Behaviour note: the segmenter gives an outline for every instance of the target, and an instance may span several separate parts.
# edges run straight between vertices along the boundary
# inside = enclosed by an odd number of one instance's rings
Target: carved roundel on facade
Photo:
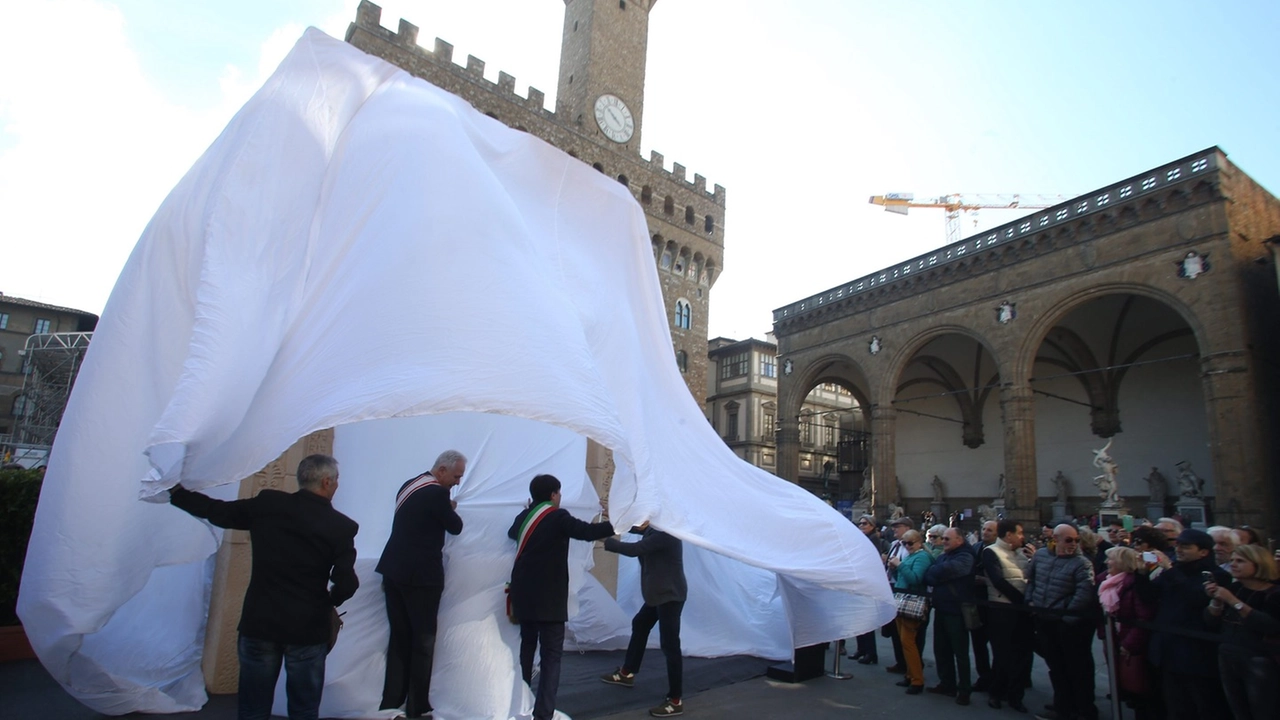
[[[1016,304],[1008,301],[1005,301],[995,309],[997,321],[1002,324],[1007,324],[1013,321],[1017,317]]]
[[[882,343],[880,337],[878,336],[872,336],[868,344],[868,350],[871,355],[876,355],[882,350]]]
[[[1208,258],[1209,253],[1201,254],[1193,250],[1188,252],[1184,258],[1176,263],[1178,269],[1177,273],[1179,278],[1193,280],[1200,275],[1208,272],[1211,268]]]

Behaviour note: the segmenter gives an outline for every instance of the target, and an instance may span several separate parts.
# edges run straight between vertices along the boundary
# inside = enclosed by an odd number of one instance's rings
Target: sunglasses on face
[[[1062,538],[1059,542],[1068,543],[1077,543],[1079,538],[1066,537],[1068,538]]]
[[[907,547],[914,546],[920,543],[917,542],[919,541],[905,541],[904,540],[903,545]]]

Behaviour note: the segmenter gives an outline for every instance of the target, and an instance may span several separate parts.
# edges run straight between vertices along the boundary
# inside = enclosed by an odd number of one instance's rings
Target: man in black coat
[[[1164,698],[1169,718],[1215,719],[1230,716],[1218,671],[1216,642],[1179,635],[1175,629],[1209,633],[1203,614],[1210,601],[1204,589],[1207,578],[1220,585],[1230,582],[1230,577],[1214,561],[1214,540],[1207,532],[1186,528],[1175,539],[1176,562],[1170,563],[1162,554],[1158,554],[1159,572],[1152,570],[1150,579],[1139,573],[1136,586],[1141,597],[1157,606],[1154,624],[1161,629],[1153,632],[1148,655],[1160,670]]]
[[[576,519],[566,510],[559,508],[561,483],[555,476],[544,474],[533,478],[530,484],[531,504],[516,516],[508,534],[510,538],[517,541],[517,555],[513,566],[509,591],[512,613],[519,620],[521,637],[520,656],[522,676],[526,683],[531,682],[534,652],[540,646],[541,669],[533,716],[534,720],[551,720],[554,714],[567,614],[568,588],[568,548],[570,539],[593,541],[614,535],[614,529],[608,521],[589,523]]]
[[[456,502],[449,499],[450,489],[460,483],[466,468],[466,458],[455,449],[440,454],[431,471],[405,482],[397,493],[393,527],[376,569],[383,577],[383,587],[390,630],[384,686],[380,709],[393,709],[405,705],[405,717],[417,718],[430,711],[429,694],[439,606],[444,584],[442,552],[445,533],[456,535],[462,531],[463,522],[456,512]]]
[[[655,623],[659,625],[660,645],[666,659],[669,689],[664,702],[649,711],[653,717],[669,717],[682,714],[682,656],[680,644],[680,618],[687,595],[687,583],[683,569],[682,542],[673,536],[653,528],[646,522],[631,531],[643,535],[639,541],[627,544],[611,537],[605,540],[605,550],[639,559],[641,570],[641,589],[643,605],[632,620],[632,631],[623,666],[602,677],[603,682],[633,688],[635,674],[640,669],[650,633]]]
[[[965,625],[962,606],[973,602],[973,570],[976,556],[957,528],[950,527],[945,530],[943,536],[944,552],[929,566],[924,575],[925,582],[933,587],[935,659],[940,682],[928,692],[956,697],[956,704],[970,705],[971,683],[969,656],[969,637]]]
[[[170,504],[219,527],[246,530],[251,534],[252,571],[239,625],[238,655],[239,663],[238,717],[243,719],[269,718],[282,661],[286,666],[288,709],[290,719],[318,718],[333,610],[354,595],[359,583],[354,570],[356,523],[332,507],[331,501],[338,487],[338,462],[325,454],[305,457],[297,468],[298,491],[292,494],[266,489],[254,497],[229,502],[217,500],[176,485],[170,491]]]

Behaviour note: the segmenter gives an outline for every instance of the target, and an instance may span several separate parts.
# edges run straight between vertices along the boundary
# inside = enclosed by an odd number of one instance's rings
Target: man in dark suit
[[[614,538],[605,539],[605,550],[639,559],[641,570],[641,590],[643,605],[632,620],[632,633],[623,666],[602,677],[603,682],[633,688],[635,673],[639,671],[650,633],[655,623],[659,625],[660,645],[666,659],[669,690],[663,703],[649,711],[653,717],[669,717],[682,714],[682,656],[680,642],[680,618],[687,595],[687,583],[683,569],[682,542],[673,536],[653,528],[646,522],[631,531],[643,535],[638,542],[626,543]]]
[[[459,483],[466,469],[466,458],[455,449],[440,454],[431,471],[405,482],[398,492],[392,530],[376,569],[383,577],[383,586],[390,631],[384,687],[380,709],[394,709],[404,705],[406,718],[417,718],[431,711],[429,696],[439,606],[444,586],[442,551],[446,532],[457,536],[462,530],[463,522],[456,512],[456,501],[450,500],[450,489]]]
[[[270,715],[282,660],[287,670],[288,717],[295,720],[318,718],[333,609],[354,595],[359,583],[354,570],[356,523],[332,507],[331,501],[338,487],[338,463],[330,456],[312,455],[302,459],[297,470],[298,492],[291,494],[268,489],[251,498],[227,502],[213,499],[177,485],[170,490],[170,504],[220,527],[250,531],[252,570],[239,624],[238,656],[240,664],[238,710],[239,720],[266,720]]]
[[[533,478],[530,484],[531,504],[516,516],[508,534],[517,544],[517,555],[513,566],[509,590],[512,613],[520,624],[520,660],[523,680],[527,683],[531,682],[534,653],[540,645],[541,669],[533,716],[534,720],[551,720],[554,714],[567,614],[568,586],[568,547],[570,539],[590,541],[606,538],[615,533],[609,521],[589,523],[576,519],[566,510],[559,507],[561,483],[555,476],[544,474]]]

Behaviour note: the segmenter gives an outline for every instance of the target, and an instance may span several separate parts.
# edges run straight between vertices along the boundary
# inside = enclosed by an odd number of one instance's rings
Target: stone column
[[[799,422],[798,418],[787,418],[779,417],[777,421],[776,440],[776,461],[777,474],[784,479],[794,483],[798,483],[799,477],[799,463],[800,445]]]
[[[896,409],[889,405],[878,404],[872,407],[871,418],[871,451],[872,477],[874,484],[874,499],[877,516],[883,517],[887,503],[896,501],[900,496],[896,472]]]
[[[586,461],[586,470],[601,501],[607,506],[610,488],[616,467],[613,460],[612,451],[593,440],[588,439]],[[610,594],[616,598],[617,586],[618,555],[604,550],[603,541],[594,542],[593,554],[594,564],[591,572]]]
[[[1242,351],[1209,354],[1201,358],[1201,375],[1212,461],[1212,479],[1216,513],[1215,522],[1236,525],[1246,524],[1256,527],[1269,526],[1268,508],[1274,507],[1275,499],[1263,460],[1254,449],[1262,446],[1258,436],[1259,414],[1250,388],[1252,384],[1248,361]]]
[[[1037,508],[1036,454],[1034,425],[1035,415],[1035,401],[1030,385],[1026,381],[1001,388],[1001,404],[1004,433],[1004,470],[1007,494],[1006,501],[1007,514],[1010,518],[1022,523],[1029,533],[1032,527],[1039,528],[1040,519]]]
[[[208,692],[215,694],[236,693],[238,685],[237,632],[244,597],[251,571],[251,548],[248,531],[227,530],[216,556],[209,614],[203,653],[202,668]],[[254,497],[262,488],[292,492],[297,490],[296,471],[298,463],[310,454],[332,454],[334,433],[331,429],[313,433],[299,440],[283,454],[260,471],[241,481],[238,498]]]

